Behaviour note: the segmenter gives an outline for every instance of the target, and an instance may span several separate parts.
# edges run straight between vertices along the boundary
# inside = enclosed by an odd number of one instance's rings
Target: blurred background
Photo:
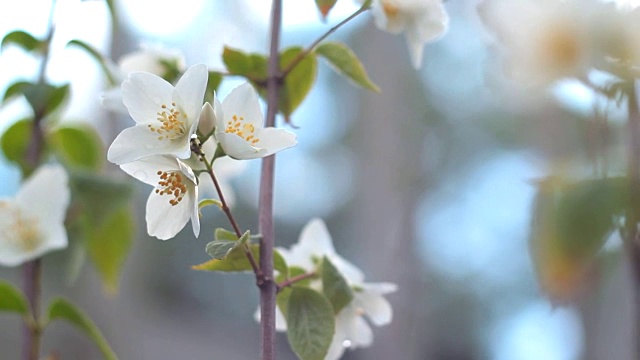
[[[296,241],[302,226],[313,217],[325,218],[338,252],[362,269],[370,282],[389,281],[399,284],[399,291],[388,296],[395,312],[390,326],[375,328],[372,347],[346,352],[345,359],[460,360],[482,359],[513,360],[633,359],[632,298],[627,267],[614,244],[610,250],[614,259],[597,286],[571,306],[553,306],[539,289],[527,245],[536,180],[548,174],[551,167],[568,159],[588,162],[587,137],[583,119],[589,116],[592,99],[571,84],[563,84],[544,96],[533,96],[505,87],[489,42],[475,11],[477,0],[446,2],[452,23],[444,38],[426,46],[423,67],[417,72],[411,68],[404,38],[378,31],[368,13],[359,17],[330,38],[350,44],[382,91],[381,95],[357,89],[321,62],[316,86],[292,118],[300,145],[277,156],[276,203],[276,244],[285,247]],[[87,265],[72,285],[65,278],[69,255],[58,251],[44,261],[44,300],[60,295],[70,298],[93,317],[121,359],[256,359],[259,353],[259,328],[252,316],[259,300],[252,275],[225,275],[192,271],[189,267],[209,259],[204,250],[214,227],[228,224],[220,212],[206,208],[201,237],[195,240],[188,228],[166,243],[145,235],[144,208],[150,187],[136,183],[138,233],[117,294],[104,294],[95,270]],[[100,104],[99,95],[106,85],[97,65],[81,51],[63,46],[71,39],[81,39],[104,51],[115,60],[145,44],[157,44],[184,52],[187,65],[204,63],[213,69],[224,69],[220,56],[224,44],[250,52],[267,52],[270,1],[144,0],[116,2],[120,22],[113,30],[104,1],[57,0],[56,31],[48,74],[52,80],[72,82],[72,101],[64,121],[86,121],[98,127],[106,148],[120,130],[133,124],[129,118],[108,113]],[[326,22],[322,22],[312,0],[284,0],[283,46],[306,45],[358,8],[352,1],[340,0]],[[50,0],[23,0],[0,11],[0,36],[18,28],[39,36],[45,35]],[[55,324],[44,336],[44,352],[56,349],[61,359],[100,359],[93,344],[69,325]],[[242,226],[256,231],[259,161],[251,161],[244,173],[231,180],[237,197],[235,211]],[[9,47],[0,54],[0,93],[15,79],[35,77],[39,61],[18,49]],[[18,359],[20,319],[10,314],[0,314],[0,359]],[[12,196],[20,184],[19,172],[0,158],[0,196]],[[29,111],[22,99],[0,107],[0,132]],[[20,284],[20,268],[0,268],[0,278]],[[284,334],[279,335],[280,359],[294,359]],[[218,93],[222,99],[241,79],[225,79]],[[112,176],[128,177],[114,165],[109,170]]]

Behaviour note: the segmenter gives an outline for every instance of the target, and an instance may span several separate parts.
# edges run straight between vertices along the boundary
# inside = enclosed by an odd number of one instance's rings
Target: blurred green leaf
[[[223,77],[222,73],[214,71],[209,71],[208,76],[208,80],[206,89],[205,94],[205,102],[213,103],[214,94],[217,90],[219,86],[222,81]]]
[[[29,312],[29,306],[27,301],[25,297],[20,290],[9,283],[0,280],[0,312],[13,312],[17,313],[21,315],[27,315]]]
[[[0,145],[6,159],[18,165],[22,170],[25,175],[29,166],[26,160],[26,156],[31,138],[33,123],[32,119],[22,119],[10,126],[4,133],[0,139]]]
[[[337,1],[338,0],[315,0],[316,5],[318,9],[322,15],[323,19],[325,19],[330,11],[333,7]]]
[[[30,34],[24,31],[20,30],[16,30],[7,34],[2,40],[0,47],[0,50],[4,50],[9,44],[13,44],[18,46],[22,48],[27,51],[41,50],[47,44],[44,42],[39,40]]]
[[[80,212],[89,217],[92,224],[98,224],[105,219],[109,218],[110,214],[116,211],[127,204],[131,198],[132,190],[131,183],[127,181],[116,180],[104,175],[74,171],[70,173],[70,185],[75,203],[80,207]]]
[[[30,84],[32,84],[26,81],[18,81],[8,86],[6,91],[5,92],[2,100],[2,104],[4,104],[13,98],[24,93],[24,88]]]
[[[96,49],[92,46],[80,40],[72,40],[67,43],[66,47],[74,46],[79,48],[84,51],[93,59],[98,63],[110,86],[114,86],[119,85],[114,74],[109,66],[109,61]]]
[[[249,54],[233,48],[225,47],[223,51],[222,59],[227,69],[231,74],[244,76],[250,80],[254,81],[257,80],[266,80],[267,74],[267,57],[261,54],[253,53]]]
[[[333,306],[334,313],[337,314],[353,300],[353,294],[351,288],[344,278],[327,257],[325,256],[322,260],[322,267],[321,265],[322,273],[321,275],[322,279],[323,293]]]
[[[192,266],[192,269],[204,271],[233,272],[241,272],[252,271],[252,268],[242,248],[237,248],[229,252],[224,259],[215,259],[215,258],[200,264]],[[274,250],[274,266],[275,270],[286,274],[288,269],[286,262],[280,253]],[[250,244],[249,247],[256,261],[259,266],[259,245],[255,244]]]
[[[326,59],[336,72],[349,79],[354,83],[362,87],[376,92],[380,92],[379,87],[371,81],[363,65],[355,53],[344,44],[336,42],[324,42],[315,49],[315,52]]]
[[[323,295],[311,289],[305,288],[293,287],[287,303],[287,331],[288,339],[292,349],[301,360],[323,360],[329,349],[335,330],[335,321],[331,304]]]
[[[34,112],[34,116],[42,118],[58,110],[68,97],[70,93],[70,87],[68,83],[60,86],[56,86],[49,84],[33,84],[29,83],[22,88],[24,96]]]
[[[102,167],[104,155],[104,151],[100,137],[93,128],[87,125],[77,124],[79,125],[68,125],[58,128],[49,134],[49,143],[61,162],[72,168],[97,171]]]
[[[235,241],[239,239],[235,233],[235,232],[227,230],[223,228],[216,228],[214,232],[214,239],[220,241]]]
[[[117,357],[98,328],[88,316],[74,305],[62,298],[59,298],[52,301],[49,306],[48,315],[50,321],[55,320],[64,320],[75,326],[79,330],[86,334],[98,347],[106,360],[117,360]]]
[[[279,290],[281,291],[277,293],[276,300],[276,304],[286,320],[287,316],[288,308],[288,303],[290,295],[292,290],[291,287],[286,287]]]
[[[294,69],[289,72],[284,81],[284,85],[281,89],[280,95],[279,108],[288,123],[290,120],[290,116],[306,97],[314,84],[317,74],[317,61],[314,53],[310,53],[301,60]],[[286,69],[299,55],[304,50],[300,47],[291,47],[284,50],[280,56],[280,63],[281,69]]]
[[[240,249],[246,244],[249,239],[250,235],[250,231],[248,229],[240,238],[235,241],[222,240],[218,240],[216,236],[216,240],[211,242],[206,245],[206,251],[212,258],[217,259],[224,259],[228,255],[235,249]],[[218,231],[216,229],[216,235]]]
[[[96,267],[105,285],[105,289],[109,292],[113,292],[117,291],[122,268],[132,245],[134,236],[134,230],[133,215],[128,205],[120,209],[114,212],[100,224],[96,224],[87,229],[88,234],[87,249],[91,260]]]
[[[564,301],[571,299],[584,284],[589,267],[597,253],[601,249],[611,232],[616,229],[616,218],[622,215],[629,204],[628,188],[629,184],[625,178],[592,179],[574,182],[551,176],[538,184],[538,192],[534,206],[534,218],[530,240],[531,252],[540,282],[544,290],[553,300]]]

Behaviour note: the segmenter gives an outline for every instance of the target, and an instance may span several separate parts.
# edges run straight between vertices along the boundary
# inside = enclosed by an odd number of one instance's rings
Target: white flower
[[[237,87],[220,103],[218,99],[214,97],[213,112],[215,119],[215,131],[214,136],[227,155],[233,158],[242,160],[259,158],[271,155],[279,151],[292,147],[297,143],[295,134],[282,129],[277,129],[272,127],[264,128],[263,124],[264,120],[256,92],[250,84],[246,83]]]
[[[480,14],[484,22],[504,47],[507,60],[507,72],[510,77],[528,86],[545,86],[559,79],[570,77],[584,77],[592,63],[593,59],[591,24],[595,2],[585,1],[530,0],[486,0],[479,8]]]
[[[335,252],[330,235],[322,219],[313,219],[302,230],[298,243],[294,244],[290,250],[278,248],[289,266],[295,266],[300,267],[310,272],[316,270],[316,262],[326,256],[338,270],[353,289],[353,300],[336,315],[336,327],[334,336],[325,360],[332,360],[339,359],[347,348],[365,347],[371,345],[373,338],[372,330],[363,317],[364,314],[376,326],[388,325],[392,319],[392,308],[383,295],[396,291],[397,287],[392,283],[364,283],[364,273],[359,269]],[[285,318],[277,308],[276,321],[276,330],[285,332],[286,328]],[[314,285],[319,286],[319,282]]]
[[[422,56],[423,48],[425,44],[438,38],[444,33],[448,26],[449,19],[441,0],[375,0],[372,5],[372,9],[375,22],[378,28],[394,34],[404,32],[414,68],[419,69],[422,63]]]
[[[200,226],[198,215],[198,190],[197,181],[191,168],[177,158],[169,156],[154,156],[119,166],[122,170],[139,180],[155,187],[148,199],[146,207],[146,218],[148,234],[162,240],[173,238],[187,223],[190,218],[195,237],[199,236]]]
[[[168,49],[161,46],[142,44],[140,50],[125,55],[120,58],[117,65],[112,63],[107,63],[117,84],[121,84],[126,78],[129,73],[136,72],[147,72],[161,77],[166,79],[175,70],[181,73],[185,71],[185,62],[184,55],[175,49]],[[124,114],[129,114],[122,100],[122,94],[120,85],[104,92],[101,96],[102,103],[108,110]],[[176,68],[174,69],[170,68],[166,65]]]
[[[50,251],[67,247],[68,240],[64,222],[70,198],[70,194],[68,186],[68,177],[63,167],[56,165],[44,165],[34,172],[22,185],[15,198],[0,200],[0,265],[9,266],[16,266],[33,259],[37,258]]]
[[[190,145],[191,136],[196,132],[208,78],[207,67],[201,64],[190,67],[185,73],[174,88],[171,84],[159,77],[150,73],[138,72],[132,73],[122,85],[123,101],[136,125],[122,131],[114,141],[109,149],[107,156],[110,161],[118,165],[156,155],[171,155],[181,159],[189,158],[191,154]]]

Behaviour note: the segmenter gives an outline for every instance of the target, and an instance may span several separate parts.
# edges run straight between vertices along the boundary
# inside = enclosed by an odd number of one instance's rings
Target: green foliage
[[[371,81],[361,62],[354,52],[344,44],[337,42],[324,42],[315,49],[315,52],[319,55],[325,58],[336,72],[349,79],[354,83],[366,89],[371,90],[376,92],[380,92],[379,87]]]
[[[314,54],[310,53],[305,56],[287,75],[281,89],[279,103],[279,109],[285,117],[288,123],[291,115],[307,96],[315,81],[317,74],[317,60]],[[280,56],[280,65],[282,69],[286,69],[304,50],[300,47],[291,47],[284,50]]]
[[[235,241],[239,239],[235,233],[235,232],[227,230],[223,228],[216,228],[214,232],[214,239],[220,241]]]
[[[214,71],[209,71],[208,75],[208,79],[204,101],[212,103],[213,101],[214,93],[216,92],[219,86],[222,81],[223,77],[222,73]]]
[[[30,84],[29,82],[25,81],[18,81],[8,86],[6,91],[5,92],[2,100],[2,104],[4,104],[10,100],[15,97],[23,94],[24,90],[25,87]]]
[[[230,74],[243,76],[252,81],[265,81],[267,76],[267,57],[256,53],[248,54],[236,49],[225,47],[222,56],[223,61]]]
[[[19,289],[8,283],[0,280],[0,312],[13,312],[17,313],[21,315],[27,315],[29,312],[29,306],[27,301],[25,297]]]
[[[95,266],[103,281],[106,290],[113,293],[117,290],[121,271],[132,244],[134,236],[134,231],[133,214],[127,205],[114,212],[100,224],[87,228],[87,250],[91,260]]]
[[[132,188],[130,183],[126,181],[116,180],[103,175],[80,172],[72,172],[70,175],[70,185],[74,198],[74,202],[79,208],[79,212],[83,215],[88,217],[88,221],[97,224],[104,219],[109,218],[110,214],[116,211],[128,203],[132,193]]]
[[[56,86],[49,84],[34,84],[28,83],[21,89],[27,101],[33,110],[35,118],[43,118],[59,109],[68,97],[70,93],[70,87],[68,83],[60,86]]]
[[[220,208],[222,208],[222,204],[219,200],[215,199],[204,199],[199,201],[198,207],[199,211],[199,216],[202,217],[202,213],[200,211],[205,207],[214,205]]]
[[[48,313],[49,321],[58,320],[64,320],[73,325],[79,330],[86,334],[98,347],[106,360],[117,360],[117,357],[98,328],[88,316],[74,305],[62,298],[59,298],[52,301],[49,306]]]
[[[333,314],[333,309],[329,301],[321,294],[311,289],[305,288],[293,287],[286,306],[287,310],[287,331],[288,339],[292,349],[301,360],[323,360],[328,351],[335,331],[335,320]]]
[[[248,229],[240,238],[234,241],[225,240],[221,240],[217,239],[211,242],[206,245],[206,251],[212,258],[221,260],[225,258],[234,250],[243,248],[249,239],[250,233]]]
[[[87,125],[68,125],[58,128],[49,135],[48,142],[60,161],[69,167],[84,170],[89,170],[98,171],[102,166],[104,157],[103,152],[104,152],[101,140],[95,130]]]
[[[315,0],[316,5],[318,9],[322,15],[325,19],[330,11],[333,7],[337,1],[338,0]]]
[[[67,47],[74,46],[79,48],[84,51],[93,59],[98,63],[110,86],[114,86],[118,85],[115,76],[109,67],[109,62],[100,52],[90,45],[80,40],[72,40],[67,43]]]
[[[3,39],[0,46],[0,50],[4,50],[9,44],[13,44],[18,46],[22,48],[27,51],[41,51],[46,45],[46,43],[34,37],[30,34],[24,31],[19,30],[8,33]]]
[[[23,174],[28,173],[29,165],[26,160],[26,156],[31,138],[33,123],[32,119],[22,119],[10,126],[4,133],[0,139],[0,145],[6,159],[18,165],[22,170]]]
[[[322,259],[322,279],[323,293],[333,306],[334,313],[337,314],[353,300],[353,294],[351,288],[344,278],[326,256]]]
[[[233,272],[243,272],[252,271],[251,265],[247,258],[243,248],[236,248],[229,252],[224,259],[215,259],[215,258],[200,264],[192,266],[192,269],[204,271]],[[288,270],[286,262],[280,253],[274,250],[274,268],[281,273],[287,274],[287,270]],[[259,244],[248,244],[249,248],[259,266]]]

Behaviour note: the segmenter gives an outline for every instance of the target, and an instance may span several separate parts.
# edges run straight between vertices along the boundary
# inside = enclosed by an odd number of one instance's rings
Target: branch
[[[290,278],[278,284],[277,285],[277,292],[279,292],[284,288],[292,285],[295,283],[306,279],[315,277],[318,274],[315,272],[310,272],[302,274]]]

